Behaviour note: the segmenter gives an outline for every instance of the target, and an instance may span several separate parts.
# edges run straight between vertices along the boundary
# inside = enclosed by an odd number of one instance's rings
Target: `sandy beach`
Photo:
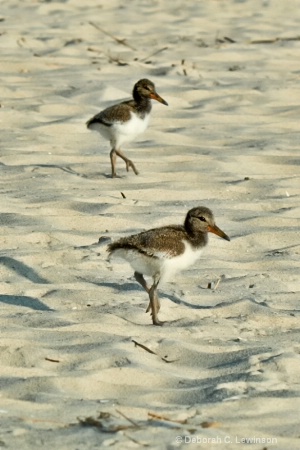
[[[300,367],[299,301],[300,199],[299,124],[300,102],[300,7],[296,0],[210,0],[199,2],[176,0],[84,1],[2,0],[0,14],[1,77],[0,90],[1,152],[1,241],[0,448],[14,449],[54,449],[87,450],[99,448],[124,449],[178,449],[273,450],[299,449]],[[148,297],[135,280],[127,262],[107,259],[106,242],[164,224],[181,224],[188,210],[201,204],[213,210],[218,226],[231,237],[230,243],[212,235],[202,257],[194,266],[159,287],[163,327],[154,327],[146,311]],[[139,176],[125,170],[124,162],[118,160],[118,178],[110,178],[109,143],[85,126],[87,120],[102,109],[131,96],[132,87],[139,78],[150,78],[169,107],[154,102],[148,131],[123,149],[139,168]]]

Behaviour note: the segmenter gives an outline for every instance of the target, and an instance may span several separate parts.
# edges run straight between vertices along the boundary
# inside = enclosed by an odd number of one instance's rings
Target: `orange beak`
[[[168,106],[168,103],[161,97],[155,92],[154,92],[150,94],[150,98],[155,100],[163,104]]]
[[[208,226],[208,231],[219,236],[220,237],[228,241],[230,241],[230,239],[220,228],[215,225],[213,226]]]

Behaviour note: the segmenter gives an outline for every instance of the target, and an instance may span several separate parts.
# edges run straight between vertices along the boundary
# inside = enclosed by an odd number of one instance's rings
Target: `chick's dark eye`
[[[206,222],[206,219],[202,216],[200,216],[199,219],[200,220],[204,222]]]

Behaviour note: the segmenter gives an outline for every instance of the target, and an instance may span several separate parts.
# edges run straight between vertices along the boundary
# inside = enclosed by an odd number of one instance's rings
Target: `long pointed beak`
[[[150,98],[155,100],[167,106],[168,106],[168,103],[161,97],[155,92],[154,92],[150,94]]]
[[[214,226],[208,226],[208,231],[219,236],[220,237],[228,241],[230,241],[230,238],[216,225],[212,225]]]

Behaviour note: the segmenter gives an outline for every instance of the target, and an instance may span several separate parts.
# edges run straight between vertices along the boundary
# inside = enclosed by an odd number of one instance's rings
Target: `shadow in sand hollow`
[[[30,267],[25,264],[14,259],[10,257],[5,256],[1,256],[3,257],[0,257],[0,264],[1,264],[14,271],[18,274],[34,283],[41,284],[49,284],[48,280],[45,279],[41,277]]]
[[[33,297],[24,296],[6,295],[0,295],[0,302],[5,303],[11,305],[20,306],[30,308],[34,310],[43,311],[54,311],[54,310],[50,308],[39,300]]]

